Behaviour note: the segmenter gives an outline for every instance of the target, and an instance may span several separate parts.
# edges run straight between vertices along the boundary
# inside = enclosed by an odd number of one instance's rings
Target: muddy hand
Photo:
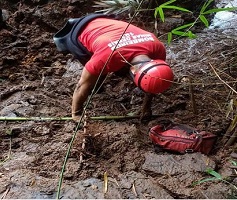
[[[152,113],[151,108],[142,108],[142,110],[140,116],[140,120],[147,120],[151,119],[152,115]]]
[[[154,95],[150,94],[148,94],[146,93],[143,101],[141,114],[140,115],[140,120],[147,120],[151,118],[152,114],[151,106],[152,100],[152,99]]]
[[[81,115],[76,115],[72,113],[72,117],[73,121],[74,121],[78,123],[81,119]]]

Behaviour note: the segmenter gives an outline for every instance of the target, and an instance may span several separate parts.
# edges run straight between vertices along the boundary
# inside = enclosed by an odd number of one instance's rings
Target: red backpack
[[[153,127],[149,130],[149,136],[155,146],[164,150],[166,150],[180,153],[184,154],[185,153],[200,152],[205,154],[209,154],[216,140],[217,136],[209,132],[204,131],[200,131],[196,129],[186,125],[180,124],[170,124],[170,125],[166,127],[162,125],[158,125]]]

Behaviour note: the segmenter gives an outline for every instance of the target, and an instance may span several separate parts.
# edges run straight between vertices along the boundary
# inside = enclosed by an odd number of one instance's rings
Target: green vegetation
[[[206,15],[222,11],[233,11],[237,9],[236,7],[224,8],[219,8],[211,9],[207,10],[207,9],[209,6],[214,0],[208,0],[203,4],[198,16],[194,22],[180,26],[172,30],[168,34],[168,45],[172,40],[172,35],[175,35],[188,37],[192,39],[192,38],[196,38],[196,35],[190,30],[196,23],[200,21],[207,27],[209,27],[209,23],[206,17]],[[165,22],[165,19],[163,9],[172,9],[179,10],[185,12],[193,12],[184,8],[175,6],[170,4],[175,2],[177,0],[171,0],[161,5],[155,9],[155,18],[157,18],[158,12],[162,22]]]
[[[203,180],[198,181],[193,183],[193,186],[203,184],[201,183],[210,182],[214,182],[219,181],[223,182],[227,184],[231,187],[231,193],[232,193],[230,197],[228,198],[236,198],[237,192],[237,186],[228,181],[230,177],[225,177],[225,178],[220,174],[214,170],[212,169],[207,169],[206,172],[209,175],[211,175],[211,177],[202,179]],[[232,160],[231,162],[232,166],[237,166],[237,162]]]
[[[116,14],[120,14],[125,12],[130,14],[134,12],[137,8],[140,2],[140,0],[98,0],[100,1],[95,1],[95,4],[97,4],[93,7],[102,8],[100,7],[105,8],[97,12],[102,12],[106,14],[110,14],[111,13]]]
[[[207,27],[209,26],[209,21],[208,23],[207,15],[222,11],[232,11],[237,10],[237,7],[221,8],[217,8],[209,9],[210,5],[215,1],[213,0],[207,0],[202,6],[197,17],[193,22],[179,26],[167,33],[168,37],[167,42],[168,40],[168,44],[170,44],[172,40],[174,35],[181,37],[187,37],[191,39],[196,38],[196,36],[191,30],[191,28],[195,26],[196,24],[200,22],[204,24],[206,28]],[[144,0],[102,0],[94,2],[97,4],[93,7],[102,8],[104,9],[98,11],[98,12],[102,12],[106,14],[112,13],[115,14],[120,14],[126,12],[130,15],[131,15],[135,12],[138,7],[139,9],[139,4],[143,4]],[[176,3],[176,0],[171,0],[162,4],[157,7],[152,9],[153,11],[154,9],[154,15],[155,19],[160,18],[160,19],[164,24],[165,22],[165,11],[168,10],[177,10],[181,12],[186,12],[191,13],[193,12],[187,9],[173,4],[174,3]],[[137,10],[139,12],[150,10],[151,9],[146,8],[145,9]]]

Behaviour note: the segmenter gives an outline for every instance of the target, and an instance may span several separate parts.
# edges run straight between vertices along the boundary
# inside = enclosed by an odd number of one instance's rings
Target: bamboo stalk
[[[63,121],[72,120],[72,118],[70,117],[0,117],[0,121]]]
[[[85,136],[86,138],[87,130],[87,118],[86,113],[84,119],[84,124],[83,128],[85,129],[83,131],[84,135],[83,133],[82,148],[80,153],[79,162],[79,169],[81,169],[83,162],[83,153],[85,149],[86,141]]]
[[[0,121],[68,121],[72,120],[72,117],[1,117],[0,115]],[[133,119],[140,118],[140,116],[139,115],[135,115],[133,116],[101,116],[89,117],[89,119],[94,120],[118,120],[129,119]],[[153,115],[150,117],[159,117],[162,115]]]
[[[237,138],[237,132],[234,132],[229,139],[225,145],[226,146],[228,147],[234,144]]]
[[[237,115],[235,115],[234,118],[228,128],[222,139],[222,142],[227,146],[229,146],[233,144],[233,138],[232,138],[234,135],[236,131],[235,131],[237,123]],[[235,135],[234,139],[236,139],[237,135]]]

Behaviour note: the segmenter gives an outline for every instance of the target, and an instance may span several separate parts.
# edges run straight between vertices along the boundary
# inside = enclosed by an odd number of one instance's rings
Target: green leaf
[[[182,36],[188,37],[192,39],[196,38],[196,35],[194,34],[190,31],[188,31],[186,32],[173,29],[171,32],[172,34]]]
[[[231,7],[227,8],[218,8],[207,10],[209,11],[202,12],[200,13],[204,15],[205,14],[209,14],[218,12],[223,11],[233,11],[237,10],[237,7]]]
[[[190,27],[194,25],[194,23],[188,23],[190,24],[186,24],[178,27],[172,30],[176,30],[174,31],[184,29]]]
[[[191,11],[181,7],[175,6],[162,6],[163,8],[172,9],[179,10],[185,12],[191,12]]]
[[[191,32],[193,31],[188,31],[188,37],[192,39],[196,38],[197,36],[196,35]]]
[[[106,1],[107,6],[108,5],[112,5],[111,6],[118,4],[117,3],[116,1]]]
[[[212,169],[207,169],[206,172],[207,173],[215,177],[207,178],[203,179],[194,183],[193,185],[195,185],[203,183],[209,181],[223,180],[222,176],[218,173]]]
[[[169,32],[168,35],[168,44],[170,44],[172,40],[172,32]]]
[[[202,183],[210,181],[213,181],[220,180],[214,177],[211,178],[206,178],[201,180],[194,183],[193,185],[197,185]]]
[[[135,112],[131,112],[126,115],[128,116],[136,116],[138,114]]]
[[[233,120],[232,120],[230,125],[228,129],[228,133],[229,132],[233,131],[237,124],[237,115],[235,115]]]
[[[6,132],[6,134],[11,136],[12,134],[12,129],[7,129]]]
[[[158,7],[155,9],[154,16],[156,18],[159,11],[159,7]]]
[[[174,30],[171,31],[172,33],[173,34],[181,36],[187,36],[188,38],[188,33],[186,32]]]
[[[205,2],[202,7],[200,11],[201,14],[203,14],[203,13],[206,9],[214,0],[209,0]]]
[[[169,1],[164,3],[159,6],[163,6],[162,7],[175,2],[177,0],[171,0]]]
[[[163,23],[165,21],[164,17],[164,13],[161,7],[158,7],[158,11],[161,19]]]
[[[199,17],[202,22],[203,22],[206,27],[210,26],[209,25],[209,22],[208,21],[204,15],[200,15]]]
[[[232,160],[232,162],[231,160],[232,165],[237,166],[237,162]]]
[[[222,176],[218,173],[212,169],[207,169],[206,172],[211,175],[217,178],[218,179],[222,179]]]

